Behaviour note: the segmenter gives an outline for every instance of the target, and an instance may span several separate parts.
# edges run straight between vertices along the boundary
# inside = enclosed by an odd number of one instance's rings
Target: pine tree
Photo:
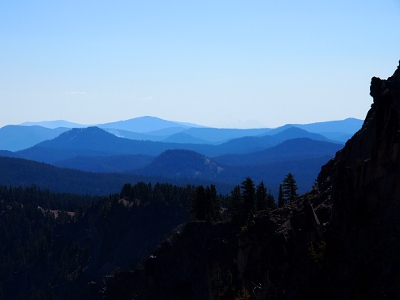
[[[258,211],[267,209],[267,190],[265,186],[263,181],[262,181],[257,185],[256,190],[256,210]]]
[[[287,204],[287,202],[291,203],[298,197],[297,190],[298,188],[295,180],[293,174],[289,173],[288,173],[283,181],[282,186],[283,194]]]
[[[245,216],[244,217],[247,221],[253,218],[254,213],[256,208],[256,200],[255,187],[254,183],[251,179],[251,178],[247,177],[241,184],[242,193],[243,201],[243,207],[242,209]]]

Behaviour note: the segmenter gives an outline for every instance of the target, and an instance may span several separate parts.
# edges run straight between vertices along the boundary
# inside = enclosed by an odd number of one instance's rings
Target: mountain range
[[[31,147],[43,141],[55,138],[60,134],[73,128],[85,128],[95,126],[115,135],[116,136],[134,140],[153,141],[159,141],[177,143],[206,144],[220,144],[237,138],[253,136],[257,136],[274,135],[291,127],[299,128],[307,131],[311,133],[317,133],[334,142],[345,143],[357,130],[361,128],[362,122],[361,120],[350,118],[344,120],[323,122],[307,124],[289,124],[276,128],[236,129],[230,129],[212,128],[190,123],[186,123],[169,121],[154,117],[141,117],[128,120],[101,124],[85,125],[62,120],[56,121],[30,122],[26,122],[19,125],[8,125],[0,128],[0,150],[18,151]]]
[[[265,133],[266,129],[245,130],[254,136],[240,137],[245,133],[241,130],[227,129],[191,128],[186,131],[192,131],[199,134],[214,133],[221,138],[240,136],[219,144],[197,143],[184,143],[160,141],[135,140],[119,137],[98,127],[88,127],[68,129],[63,128],[59,136],[41,142],[29,148],[13,152],[5,150],[0,151],[1,156],[31,160],[52,165],[59,168],[75,169],[86,172],[107,173],[112,177],[121,178],[119,174],[129,174],[148,178],[161,177],[168,181],[175,180],[194,182],[198,181],[215,182],[224,187],[223,193],[229,193],[229,187],[233,186],[247,177],[251,177],[256,181],[264,181],[272,192],[277,194],[279,184],[287,173],[292,172],[298,179],[299,192],[303,192],[309,189],[315,179],[321,165],[324,161],[334,156],[335,152],[342,148],[343,144],[332,141],[320,134],[312,133],[298,127],[288,125]],[[25,128],[37,129],[36,125]],[[22,183],[15,180],[14,185]],[[158,131],[168,131],[168,129],[162,129]]]

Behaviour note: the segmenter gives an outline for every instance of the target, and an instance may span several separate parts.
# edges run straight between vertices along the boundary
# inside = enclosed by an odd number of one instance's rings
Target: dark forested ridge
[[[117,155],[113,156],[79,156],[70,158],[63,160],[57,161],[52,164],[57,167],[75,169],[84,171],[88,172],[115,173],[130,173],[134,170],[142,168],[149,164],[153,161],[154,157],[146,155]]]
[[[74,193],[78,194],[105,195],[118,192],[121,186],[127,182],[135,183],[141,181],[155,183],[160,182],[169,183],[181,186],[188,184],[197,184],[208,185],[212,183],[218,186],[221,193],[228,193],[232,186],[232,184],[217,182],[211,182],[206,179],[190,178],[166,178],[159,176],[147,176],[121,173],[95,173],[69,169],[59,168],[43,163],[23,159],[4,157],[0,157],[0,183],[13,186],[28,186],[34,184],[42,188],[47,188],[53,191]]]
[[[169,184],[138,183],[133,185],[125,184],[119,194],[114,194],[104,197],[82,196],[65,193],[55,193],[32,186],[24,188],[0,186],[0,279],[0,299],[77,299],[100,299],[104,277],[118,271],[129,270],[142,266],[143,261],[171,230],[189,218],[188,211],[194,186],[188,185],[181,187]]]

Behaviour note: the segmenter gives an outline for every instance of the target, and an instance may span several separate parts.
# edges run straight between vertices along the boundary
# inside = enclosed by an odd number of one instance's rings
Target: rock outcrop
[[[254,299],[395,299],[400,297],[400,157],[399,153],[400,133],[400,71],[398,67],[394,74],[386,80],[372,77],[370,93],[373,102],[362,127],[330,161],[322,167],[314,189],[300,197],[289,206],[275,210],[261,217],[256,217],[253,224],[240,229],[224,224],[189,223],[174,240],[161,246],[146,263],[146,269],[130,274],[116,275],[107,288],[107,297],[112,298],[113,291],[132,285],[132,277],[141,284],[123,294],[127,298],[160,299],[245,299],[246,292]]]

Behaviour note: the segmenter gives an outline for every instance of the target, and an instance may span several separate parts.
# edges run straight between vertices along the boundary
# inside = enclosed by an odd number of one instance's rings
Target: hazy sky
[[[232,120],[254,120],[269,128],[289,123],[306,123],[355,117],[363,120],[372,102],[369,92],[370,78],[374,76],[385,78],[392,75],[400,58],[400,0],[326,1],[267,1],[204,0],[198,1],[135,1],[131,0],[97,1],[74,0],[66,1],[16,1],[0,2],[0,126],[25,122],[62,119],[83,124],[103,123],[143,116],[154,116],[169,120],[227,127]]]

